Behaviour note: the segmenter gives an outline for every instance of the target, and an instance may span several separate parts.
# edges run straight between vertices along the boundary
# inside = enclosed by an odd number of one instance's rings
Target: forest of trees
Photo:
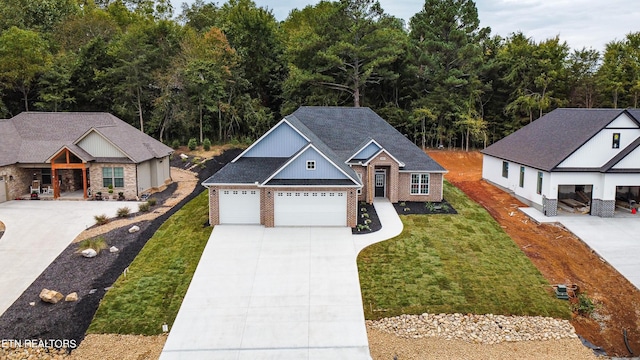
[[[572,49],[557,37],[537,42],[516,31],[506,38],[492,35],[489,28],[481,27],[473,0],[425,0],[424,7],[407,22],[385,13],[376,0],[348,0],[326,1],[300,9],[293,9],[286,20],[278,22],[271,11],[257,6],[252,0],[228,0],[224,5],[200,0],[173,10],[169,0],[1,0],[0,5],[0,119],[26,111],[108,111],[169,145],[184,144],[190,138],[220,142],[254,140],[300,105],[369,106],[421,147],[484,147],[558,107],[637,107],[640,95],[640,32],[628,34],[625,39],[608,43],[602,54],[592,49]]]

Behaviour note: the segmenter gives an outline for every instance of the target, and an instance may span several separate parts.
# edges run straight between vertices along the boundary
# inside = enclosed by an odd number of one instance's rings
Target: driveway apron
[[[81,232],[95,223],[94,216],[103,214],[114,217],[118,208],[125,206],[132,208],[137,207],[138,203],[110,201],[11,201],[0,204],[0,220],[6,225],[6,230],[0,241],[0,264],[2,264],[2,276],[0,276],[0,314],[4,313],[7,309],[72,241]]]
[[[522,211],[537,221],[542,223],[559,222],[583,241],[633,284],[636,288],[640,289],[640,262],[637,257],[640,253],[640,241],[637,237],[640,232],[640,215],[637,217],[603,218],[588,215],[547,217],[534,208],[521,208]]]
[[[161,355],[162,360],[191,359],[370,359],[354,247],[350,228],[265,228],[261,226],[244,226],[218,225],[214,229],[202,256]]]

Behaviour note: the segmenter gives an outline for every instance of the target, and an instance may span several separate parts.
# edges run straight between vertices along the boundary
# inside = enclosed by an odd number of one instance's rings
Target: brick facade
[[[429,195],[415,195],[410,193],[411,183],[411,173],[407,172],[403,172],[399,174],[399,192],[398,201],[436,202],[440,202],[443,198],[443,173],[429,173]]]
[[[375,169],[386,169],[386,197],[393,203],[398,203],[399,187],[399,163],[391,157],[386,151],[382,151],[382,152],[368,162],[365,186],[368,190],[365,198],[367,203],[372,204],[375,196]]]
[[[120,188],[118,187],[114,187],[112,196],[117,197],[119,192],[123,192],[126,199],[135,199],[139,195],[137,192],[136,164],[125,164],[111,163],[107,164],[101,163],[92,163],[89,170],[89,186],[92,196],[98,192],[102,192],[103,197],[109,196],[108,188],[103,186],[102,169],[104,167],[122,167],[124,171],[124,187]]]
[[[285,191],[294,192],[306,191],[313,192],[325,191],[332,192],[344,191],[347,195],[347,226],[354,227],[357,225],[357,197],[356,190],[352,188],[307,188],[307,189],[295,187],[288,188],[286,187],[267,187],[258,189],[260,193],[260,220],[261,224],[267,227],[274,227],[275,223],[275,211],[274,207],[275,192]],[[244,186],[211,186],[209,189],[209,221],[211,226],[218,225],[220,222],[219,194],[221,189],[255,190],[255,188]]]

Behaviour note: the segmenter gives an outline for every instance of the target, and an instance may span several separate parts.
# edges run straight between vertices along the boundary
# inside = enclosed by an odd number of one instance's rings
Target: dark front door
[[[375,176],[375,197],[385,197],[385,193],[386,175],[383,173],[376,173]]]

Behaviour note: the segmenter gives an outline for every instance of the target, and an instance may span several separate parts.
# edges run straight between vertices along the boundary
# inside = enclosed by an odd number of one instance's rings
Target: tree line
[[[178,17],[169,0],[3,0],[0,4],[0,116],[8,117],[24,111],[108,111],[167,144],[186,144],[187,139],[252,142],[280,119],[302,105],[331,106],[369,106],[421,147],[481,147],[499,139],[558,107],[637,107],[640,94],[640,32],[609,42],[602,53],[592,49],[572,49],[558,37],[537,42],[518,31],[505,38],[491,34],[491,29],[481,26],[473,0],[425,0],[423,8],[406,23],[384,12],[377,0],[335,0],[292,10],[286,20],[278,22],[270,10],[257,6],[252,0],[229,0],[223,4],[196,0],[192,5],[184,4]]]

